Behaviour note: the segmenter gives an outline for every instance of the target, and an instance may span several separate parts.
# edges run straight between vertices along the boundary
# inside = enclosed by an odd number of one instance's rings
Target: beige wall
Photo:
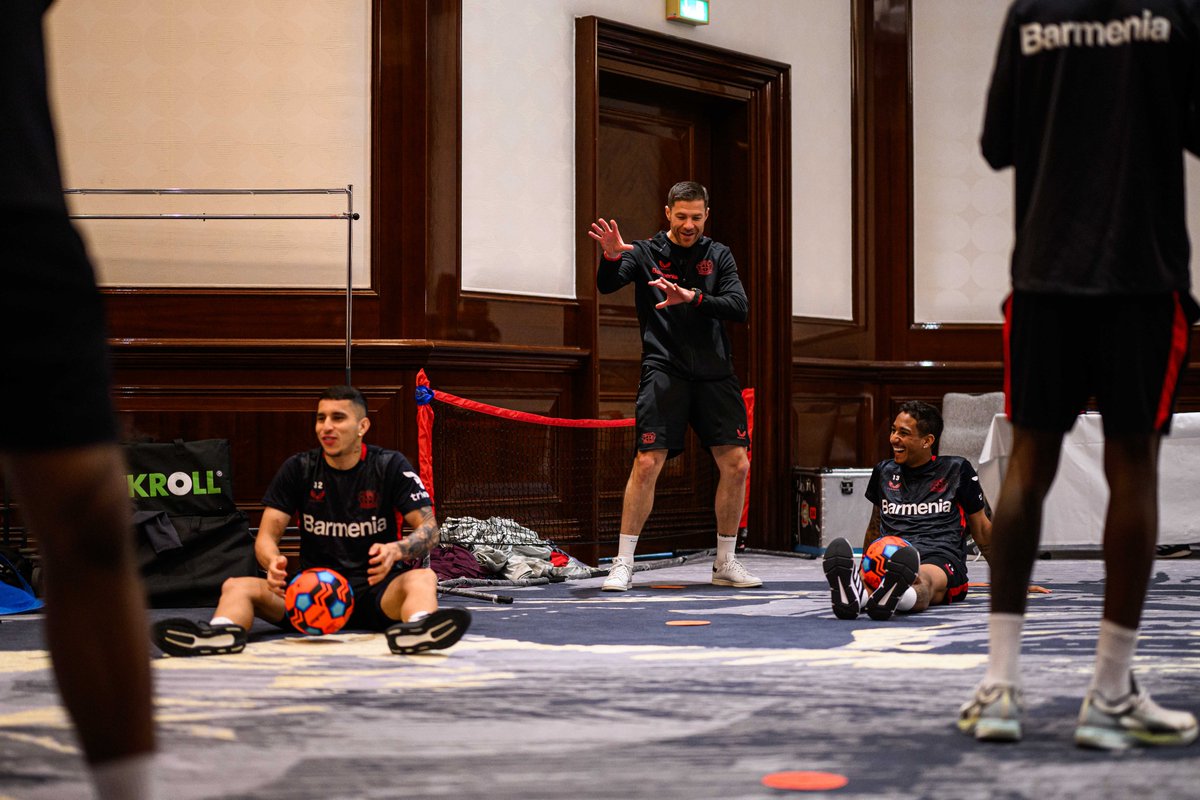
[[[792,65],[793,307],[795,313],[848,319],[851,315],[851,49],[850,4],[847,0],[741,0],[712,3],[711,25],[698,27],[668,22],[662,0],[463,0],[463,284],[466,289],[571,298],[574,293],[574,18],[593,15],[697,42],[743,52]]]
[[[370,3],[366,0],[197,0],[188,3],[135,0],[74,0],[56,3],[46,18],[52,91],[67,186],[94,188],[317,188],[354,186],[354,204],[365,216],[354,228],[355,284],[366,285],[369,166]],[[347,223],[338,221],[150,221],[81,222],[105,284],[152,286],[254,286],[333,287],[346,285]],[[337,213],[345,210],[345,196],[301,198],[71,197],[71,209],[78,213]]]
[[[986,96],[1007,4],[992,0],[921,0],[913,5],[913,87],[915,320],[919,322],[1002,322],[999,306],[1009,289],[1009,259],[1013,242],[1012,170],[993,172],[980,155],[979,144]],[[1188,157],[1189,230],[1194,245],[1200,240],[1200,164]],[[1200,276],[1199,260],[1192,258],[1193,282]]]

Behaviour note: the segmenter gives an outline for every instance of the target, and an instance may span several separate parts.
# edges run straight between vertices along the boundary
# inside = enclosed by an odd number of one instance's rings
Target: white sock
[[[1091,687],[1107,700],[1116,700],[1132,692],[1132,684],[1130,679],[1132,662],[1136,647],[1138,632],[1118,625],[1108,620],[1102,619],[1097,644],[1095,670]]]
[[[736,533],[728,536],[718,534],[717,539],[717,550],[715,559],[715,563],[720,564],[734,557],[737,540]]]
[[[408,618],[407,622],[410,623],[418,622],[420,620],[430,615],[431,612],[427,611],[416,611]]]
[[[227,617],[223,616],[212,617],[210,621],[210,625],[237,625],[234,621]]]
[[[917,594],[913,586],[909,586],[905,591],[898,602],[895,609],[898,612],[905,612],[909,611],[915,606],[917,599]]]
[[[989,654],[988,665],[984,680],[985,684],[1003,683],[1013,685],[1019,684],[1019,659],[1024,616],[1020,614],[1004,613],[990,613],[988,618],[989,624]]]
[[[630,563],[634,562],[634,556],[638,539],[638,535],[632,535],[620,534],[618,542],[618,553],[616,557]]]
[[[89,765],[92,780],[98,800],[150,800],[156,796],[154,789],[154,773],[155,757],[152,752]]]

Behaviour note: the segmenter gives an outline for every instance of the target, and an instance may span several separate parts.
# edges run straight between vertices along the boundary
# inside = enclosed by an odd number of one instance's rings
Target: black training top
[[[1200,154],[1200,1],[1183,0],[1016,0],[1008,11],[989,92],[981,143],[985,158],[994,169],[1015,166],[1015,246],[1012,258],[1012,287],[1019,291],[1089,295],[1186,291],[1190,286],[1188,238],[1185,219],[1183,147]]]
[[[42,23],[42,16],[53,0],[5,0],[0,6],[0,155],[0,209],[49,210],[64,213],[66,209],[47,94],[47,78]]]
[[[300,532],[300,568],[327,567],[342,572],[357,593],[366,584],[371,544],[397,541],[403,526],[403,515],[415,509],[431,506],[430,497],[407,459],[399,452],[363,445],[363,453],[358,463],[349,470],[338,470],[329,465],[319,450],[296,454],[284,463],[272,481],[263,499],[265,505],[295,516]]]
[[[965,560],[965,540],[968,516],[984,508],[984,498],[976,472],[967,460],[956,456],[935,456],[932,460],[917,468],[903,467],[890,458],[875,465],[864,496],[879,509],[880,535],[898,535],[909,541],[923,554],[928,549],[936,548],[950,552]]]
[[[729,247],[702,236],[695,245],[685,248],[671,242],[664,230],[650,239],[633,241],[634,250],[623,253],[619,261],[602,258],[597,274],[597,287],[601,293],[612,293],[632,282],[635,287],[635,302],[643,343],[642,362],[687,379],[716,379],[734,375],[730,342],[722,320],[744,322],[748,314],[747,298],[737,273],[736,264]],[[659,309],[654,306],[665,298],[663,292],[647,284],[660,277],[699,293],[695,301]]]

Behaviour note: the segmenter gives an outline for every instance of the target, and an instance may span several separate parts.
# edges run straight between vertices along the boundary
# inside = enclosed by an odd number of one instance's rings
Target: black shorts
[[[1008,415],[1015,424],[1032,429],[1066,433],[1092,397],[1096,397],[1106,435],[1168,433],[1181,371],[1187,363],[1190,328],[1200,312],[1191,296],[1179,293],[1090,297],[1015,292],[1004,302],[1005,388]]]
[[[654,366],[643,365],[636,406],[637,450],[667,449],[670,458],[683,452],[687,427],[691,425],[706,448],[724,445],[735,445],[748,448],[750,444],[745,406],[736,376],[714,380],[691,380],[672,375]]]
[[[48,424],[6,426],[0,434],[0,451],[42,451],[116,441],[117,435],[110,390],[110,372],[103,304],[83,243],[66,216],[48,212],[7,212],[0,223],[0,365],[0,392],[14,402],[28,402]]]
[[[421,568],[428,568],[429,562],[427,557],[420,565],[405,564],[396,567],[382,580],[373,586],[365,582],[354,588],[354,607],[350,618],[344,627],[345,630],[383,631],[401,621],[388,617],[381,608],[383,595],[391,582],[412,569]],[[286,612],[284,617],[274,624],[285,631],[303,633],[292,624]]]
[[[917,543],[916,547],[920,555],[922,565],[928,564],[938,567],[946,574],[948,582],[947,589],[941,604],[946,605],[965,600],[968,592],[968,577],[966,565],[959,556],[941,548],[931,547],[925,550]]]

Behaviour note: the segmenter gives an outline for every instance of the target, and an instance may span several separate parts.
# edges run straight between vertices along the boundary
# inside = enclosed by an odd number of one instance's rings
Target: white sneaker
[[[628,591],[632,586],[633,563],[617,556],[613,561],[608,576],[603,583],[601,589],[603,591]]]
[[[750,574],[746,569],[736,558],[730,557],[720,564],[714,563],[713,568],[712,583],[716,585],[729,586],[741,588],[749,588],[761,586],[762,580]]]
[[[1011,684],[998,683],[990,685],[979,684],[972,699],[961,707],[958,725],[960,730],[982,741],[999,741],[1012,742],[1021,740],[1021,719],[1023,708],[1023,699],[1021,689]]]
[[[1075,743],[1082,747],[1111,750],[1123,750],[1134,746],[1179,745],[1191,744],[1197,737],[1197,719],[1190,712],[1167,710],[1157,705],[1146,692],[1133,683],[1133,692],[1111,703],[1093,690],[1089,690],[1083,702],[1074,736]]]

